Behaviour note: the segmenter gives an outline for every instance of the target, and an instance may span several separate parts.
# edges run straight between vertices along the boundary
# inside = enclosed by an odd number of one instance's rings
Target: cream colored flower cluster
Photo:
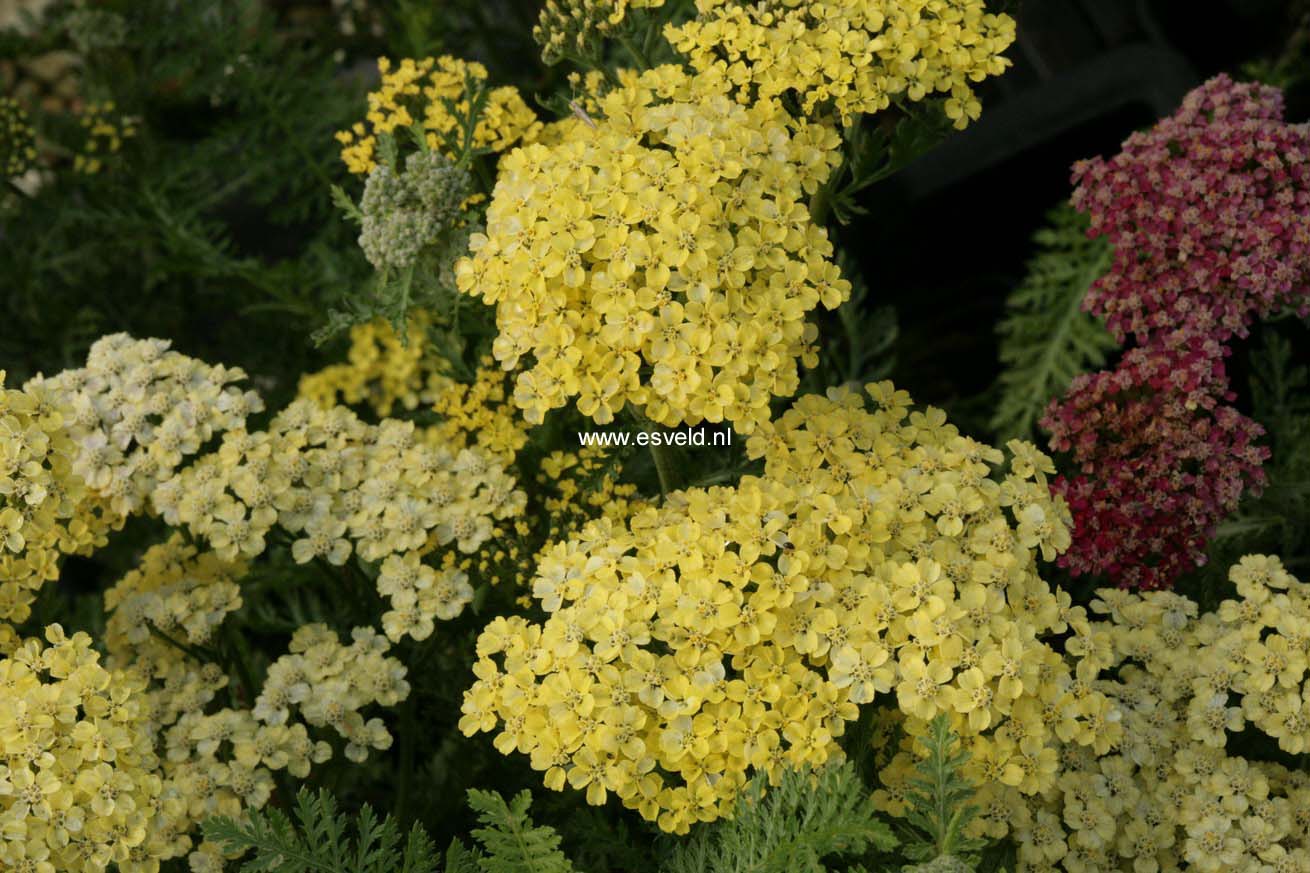
[[[291,553],[299,564],[318,559],[342,566],[354,551],[366,562],[397,558],[378,581],[379,593],[389,598],[392,608],[384,617],[384,628],[394,641],[408,634],[422,639],[431,633],[433,617],[455,615],[471,598],[471,590],[453,569],[400,572],[401,567],[419,568],[421,556],[447,545],[469,554],[491,538],[497,522],[520,514],[527,499],[501,464],[474,449],[452,450],[422,442],[413,423],[388,419],[370,426],[344,407],[325,409],[303,399],[280,411],[266,432],[227,432],[218,451],[208,454],[154,491],[154,506],[169,524],[182,525],[209,542],[226,561],[261,554],[274,531],[291,539]]]
[[[116,513],[124,517],[145,508],[150,492],[217,433],[244,427],[247,416],[264,408],[258,395],[233,384],[246,378],[242,369],[208,364],[169,349],[169,341],[154,339],[138,340],[122,333],[105,336],[92,345],[84,368],[63,371],[53,377],[32,379],[29,390],[50,392],[68,407],[67,428],[77,448],[72,471],[87,484],[91,494],[104,498]]]
[[[553,145],[534,144],[503,157],[484,233],[472,235],[473,256],[456,265],[458,288],[497,306],[494,355],[506,369],[523,368],[516,378],[515,400],[532,424],[575,397],[579,411],[605,424],[629,402],[666,425],[729,420],[745,432],[767,418],[769,399],[798,390],[797,358],[811,359],[817,332],[805,316],[820,304],[832,309],[849,297],[850,286],[831,259],[833,248],[824,230],[811,222],[806,195],[815,191],[839,159],[838,134],[829,126],[792,123],[776,104],[765,100],[748,107],[734,103],[712,76],[694,77],[672,65],[631,77],[599,100],[601,117],[569,127],[574,134]]]
[[[1015,21],[1008,16],[986,13],[984,0],[770,0],[747,4],[734,0],[696,0],[697,19],[665,29],[667,38],[701,74],[713,71],[733,82],[742,101],[793,95],[807,115],[831,105],[848,125],[855,115],[883,111],[895,100],[919,101],[934,95],[946,95],[945,113],[961,129],[980,116],[981,106],[972,85],[1004,72],[1011,63],[1000,55],[1015,39]]]
[[[1199,615],[1195,602],[1164,590],[1133,594],[1117,589],[1102,590],[1091,608],[1108,616],[1096,630],[1097,661],[1118,673],[1093,684],[1122,711],[1123,739],[1112,755],[1077,748],[1064,753],[1056,789],[1039,798],[1002,800],[1025,867],[1030,870],[1176,870],[1299,873],[1310,869],[1310,776],[1279,763],[1246,759],[1228,750],[1230,735],[1257,731],[1276,739],[1281,750],[1297,756],[1310,747],[1310,683],[1306,683],[1310,641],[1310,586],[1291,577],[1276,558],[1249,555],[1229,571],[1238,598],[1223,601],[1215,611]],[[1002,836],[1007,827],[998,823],[991,833]]]
[[[1003,454],[959,435],[939,411],[907,413],[908,397],[885,384],[868,386],[878,408],[869,411],[859,393],[834,389],[828,397],[807,396],[777,422],[763,424],[747,448],[767,463],[763,477],[745,477],[737,487],[675,492],[661,506],[638,510],[625,525],[602,518],[546,551],[538,567],[533,593],[550,616],[541,625],[516,617],[493,620],[479,640],[475,682],[464,697],[462,731],[495,731],[499,751],[527,754],[550,788],[583,787],[594,804],[614,791],[625,804],[674,833],[724,814],[754,769],[774,775],[787,765],[818,765],[842,753],[836,741],[864,703],[891,692],[913,731],[944,712],[998,776],[1026,793],[1050,791],[1056,779],[1056,749],[1062,741],[1109,749],[1119,730],[1105,697],[1080,684],[1067,661],[1039,639],[1082,617],[1036,576],[1035,554],[1067,545],[1067,508],[1051,497],[1045,479],[1051,462],[1030,445],[1013,442],[1009,471],[999,483],[990,477]]]
[[[221,869],[222,858],[216,847],[193,840],[200,823],[214,815],[239,817],[247,810],[263,807],[274,788],[276,770],[304,779],[313,765],[328,760],[333,752],[329,742],[311,739],[309,728],[330,729],[345,740],[345,755],[352,761],[364,761],[370,749],[388,749],[393,739],[378,717],[366,718],[362,712],[372,705],[393,706],[409,695],[405,667],[388,653],[389,642],[371,629],[355,629],[349,646],[323,625],[304,625],[291,637],[289,652],[270,664],[261,688],[244,688],[245,706],[213,707],[216,695],[230,683],[217,662],[201,662],[194,653],[214,650],[216,631],[228,613],[241,606],[235,579],[244,572],[243,564],[227,564],[211,552],[200,552],[176,535],[146,552],[138,566],[107,592],[109,663],[139,680],[142,703],[139,731],[162,749],[160,797],[167,800],[150,830],[158,838],[151,857],[164,860],[191,852],[193,870]]]
[[[300,627],[291,638],[289,653],[271,664],[262,690],[251,712],[256,719],[271,725],[285,725],[293,706],[309,725],[331,728],[347,741],[346,756],[357,763],[366,759],[370,749],[386,750],[393,739],[379,718],[365,720],[359,711],[370,704],[393,706],[408,697],[409,688],[404,665],[385,654],[391,646],[386,638],[367,628],[355,628],[350,646],[342,646],[335,633],[321,623]]]
[[[143,729],[147,707],[140,682],[126,674],[105,670],[85,633],[66,636],[58,624],[46,629],[47,645],[36,639],[26,641],[8,657],[0,659],[0,834],[0,868],[15,873],[103,873],[111,864],[124,873],[152,872],[151,860],[164,852],[164,839],[156,827],[163,813],[162,785],[151,734]]]
[[[226,616],[243,606],[239,582],[248,569],[244,561],[228,562],[211,552],[202,552],[186,542],[180,533],[174,533],[168,540],[147,550],[136,567],[105,592],[104,604],[108,615],[105,640],[113,666],[130,667],[156,679],[167,676],[178,657],[177,641],[192,646],[209,644]]]
[[[377,62],[381,78],[379,89],[369,94],[367,118],[335,136],[343,146],[342,158],[351,173],[367,174],[377,166],[378,136],[416,125],[424,132],[429,148],[456,158],[465,124],[477,98],[481,104],[470,139],[473,146],[500,153],[520,142],[532,142],[543,126],[513,86],[486,88],[488,73],[484,65],[445,56],[418,60],[404,59],[396,67],[385,57]]]
[[[59,554],[87,553],[106,542],[107,533],[143,507],[151,490],[215,434],[243,425],[247,415],[263,407],[257,395],[230,384],[245,377],[239,369],[208,365],[170,350],[164,340],[134,340],[123,333],[104,337],[92,346],[84,367],[33,379],[20,391],[0,387],[0,621],[25,621],[36,590],[46,581],[57,578]],[[12,632],[5,629],[0,652],[13,647]]]

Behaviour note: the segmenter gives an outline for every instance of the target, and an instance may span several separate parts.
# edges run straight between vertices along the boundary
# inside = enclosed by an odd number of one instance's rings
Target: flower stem
[[[673,460],[669,447],[653,444],[649,446],[660,484],[661,493],[666,495],[674,489],[675,474],[673,467]]]

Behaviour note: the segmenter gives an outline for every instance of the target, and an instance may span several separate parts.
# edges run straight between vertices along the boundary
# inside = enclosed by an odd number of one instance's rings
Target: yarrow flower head
[[[372,749],[388,749],[393,739],[380,718],[367,713],[372,706],[393,706],[409,695],[405,666],[388,654],[389,642],[372,629],[356,628],[348,646],[322,624],[303,625],[291,637],[288,653],[272,661],[260,686],[249,686],[249,675],[242,674],[241,696],[231,695],[232,706],[215,706],[216,693],[230,684],[217,663],[198,660],[196,653],[217,646],[225,618],[242,604],[238,581],[246,567],[186,544],[179,534],[146,551],[139,565],[107,592],[109,665],[138,682],[141,719],[133,730],[161,752],[155,818],[150,822],[151,848],[139,858],[145,864],[189,854],[193,870],[223,869],[220,848],[195,838],[201,822],[214,815],[237,817],[266,805],[275,787],[274,772],[282,770],[300,779],[334,754],[331,742],[311,739],[308,728],[331,730],[343,743],[346,758],[363,762]]]
[[[370,263],[379,271],[398,271],[411,266],[423,250],[433,245],[447,231],[453,227],[472,188],[472,180],[467,172],[436,151],[420,151],[407,156],[403,172],[395,172],[385,164],[376,165],[369,173],[360,203],[361,223],[360,245]]]
[[[64,398],[37,385],[20,390],[4,387],[4,375],[0,370],[0,621],[26,621],[35,592],[44,582],[59,578],[59,555],[87,551],[102,543],[110,524],[103,506],[94,506],[81,479],[72,472],[76,448],[66,428]]]
[[[938,94],[945,95],[945,114],[961,129],[980,116],[981,106],[971,85],[1003,72],[1011,63],[1000,54],[1015,40],[1015,21],[1008,16],[986,13],[983,0],[773,0],[747,4],[734,0],[696,0],[699,15],[689,23],[667,27],[666,36],[699,73],[714,71],[731,81],[743,103],[794,94],[807,115],[831,105],[846,125],[857,115],[885,110],[895,97],[917,102]]]
[[[1115,251],[1112,269],[1091,286],[1083,307],[1102,317],[1121,341],[1130,337],[1137,343],[1111,371],[1077,377],[1064,398],[1052,403],[1043,421],[1056,450],[1071,451],[1080,472],[1054,484],[1069,499],[1075,520],[1074,546],[1061,562],[1075,573],[1100,572],[1127,586],[1162,587],[1204,561],[1206,542],[1220,520],[1235,509],[1244,490],[1260,488],[1268,450],[1253,443],[1264,430],[1234,409],[1223,362],[1233,337],[1245,335],[1251,322],[1285,305],[1310,310],[1310,130],[1282,121],[1282,94],[1275,89],[1218,77],[1190,93],[1177,113],[1147,132],[1131,135],[1118,156],[1076,164],[1074,205],[1090,214],[1092,235],[1107,235]]]
[[[156,632],[191,645],[207,645],[226,616],[243,606],[238,581],[248,570],[244,562],[225,562],[212,552],[201,552],[194,546],[187,544],[180,533],[173,534],[168,540],[147,550],[138,565],[105,593],[105,610],[111,614],[107,622],[106,644],[112,656],[110,663],[146,671],[149,676],[164,678],[178,658],[175,644],[156,636]]]
[[[44,642],[32,638],[0,663],[0,825],[6,836],[0,843],[0,866],[16,873],[51,873],[58,871],[98,873],[114,862],[125,873],[157,869],[157,859],[166,853],[166,837],[159,831],[162,784],[152,735],[145,727],[148,707],[142,697],[142,683],[130,675],[104,669],[85,632],[67,637],[59,625],[48,626]]]
[[[343,148],[342,157],[351,173],[368,175],[377,165],[379,137],[414,127],[421,131],[429,150],[440,152],[451,158],[457,157],[466,132],[474,148],[503,153],[517,143],[533,141],[543,126],[513,86],[486,88],[487,70],[483,65],[446,56],[418,60],[404,59],[395,67],[386,57],[377,62],[382,79],[379,89],[369,94],[367,119],[336,135]],[[474,130],[465,132],[471,117]]]
[[[125,141],[134,138],[137,133],[137,120],[131,117],[116,114],[116,105],[112,101],[88,103],[83,110],[80,122],[84,137],[74,157],[73,170],[87,175],[99,173],[104,169],[106,159],[119,153]]]
[[[1230,406],[1223,356],[1214,339],[1183,330],[1126,352],[1114,370],[1076,376],[1064,398],[1052,404],[1041,424],[1050,432],[1052,448],[1072,453],[1076,473],[1055,478],[1052,488],[1067,499],[1074,518],[1073,546],[1059,561],[1074,574],[1102,573],[1121,586],[1147,588],[1169,587],[1180,574],[1204,563],[1208,537],[1221,520],[1235,510],[1244,491],[1258,491],[1265,481],[1262,465],[1270,451],[1256,442],[1265,429]]]
[[[496,523],[521,513],[526,499],[502,465],[476,450],[421,443],[413,423],[389,419],[374,427],[341,406],[325,410],[303,399],[277,414],[267,432],[228,432],[217,452],[207,455],[155,490],[153,504],[169,524],[182,525],[208,541],[223,559],[251,558],[265,551],[269,534],[276,529],[292,536],[292,557],[301,564],[317,559],[342,566],[354,552],[365,561],[384,561],[376,586],[393,607],[382,619],[392,640],[408,635],[424,640],[433,630],[433,618],[453,618],[473,596],[460,570],[444,563],[440,569],[420,563],[421,557],[446,545],[468,555],[492,538]]]
[[[1300,871],[1310,868],[1305,841],[1310,828],[1310,779],[1279,763],[1243,758],[1227,747],[1229,734],[1243,733],[1243,748],[1251,748],[1250,736],[1262,732],[1293,756],[1310,749],[1310,685],[1305,681],[1310,647],[1310,587],[1291,577],[1276,558],[1248,555],[1229,571],[1238,596],[1201,615],[1195,602],[1171,592],[1128,593],[1117,589],[1100,590],[1091,608],[1106,617],[1093,624],[1117,678],[1096,678],[1090,686],[1111,700],[1122,719],[1122,743],[1110,752],[1083,748],[1063,751],[1057,788],[1041,796],[999,795],[995,801],[1006,813],[984,824],[995,838],[1011,831],[1017,839],[1020,869],[1078,871],[1091,869],[1236,871]]]
[[[472,256],[456,266],[459,289],[496,306],[497,335],[492,352],[506,369],[520,368],[513,397],[531,424],[575,397],[579,411],[605,424],[629,402],[663,425],[730,420],[745,432],[767,417],[770,397],[794,393],[798,386],[797,358],[813,359],[817,332],[804,316],[821,303],[831,309],[849,297],[850,286],[831,259],[832,245],[823,229],[811,222],[805,195],[818,189],[837,160],[837,132],[829,126],[790,121],[777,105],[764,101],[747,108],[731,101],[712,77],[694,77],[672,66],[625,77],[625,84],[599,99],[599,119],[573,120],[572,134],[554,145],[532,144],[503,157],[484,233],[472,236]]]
[[[63,371],[52,377],[33,379],[27,387],[59,397],[67,407],[68,432],[78,447],[72,468],[94,494],[104,499],[116,513],[124,517],[142,509],[155,486],[171,476],[187,456],[194,455],[213,435],[244,426],[247,416],[264,409],[260,396],[233,384],[245,379],[244,370],[208,364],[170,349],[170,342],[156,339],[136,340],[124,333],[102,337],[91,348],[84,368]]]
[[[1256,83],[1236,83],[1222,74],[1188,94],[1179,110],[1148,131],[1131,135],[1115,157],[1081,162],[1074,167],[1074,205],[1091,216],[1091,234],[1108,236],[1116,251],[1112,270],[1093,284],[1083,304],[1087,310],[1105,318],[1109,329],[1121,340],[1130,335],[1143,344],[1156,334],[1187,326],[1222,343],[1245,334],[1250,323],[1288,305],[1310,312],[1310,160],[1310,129],[1283,121],[1283,95],[1278,89]]]
[[[974,751],[996,762],[1008,783],[1028,793],[1048,790],[1054,782],[1054,747],[1060,740],[1112,746],[1118,734],[1097,693],[1074,694],[1070,664],[1038,639],[1080,614],[1036,577],[1035,557],[1067,545],[1067,512],[1046,486],[1051,461],[1026,444],[1014,443],[1011,470],[1001,483],[988,476],[1003,454],[959,435],[938,411],[908,414],[908,397],[884,384],[869,387],[879,406],[870,411],[854,391],[804,397],[779,422],[762,424],[748,451],[765,459],[764,476],[744,478],[737,486],[674,492],[661,506],[638,509],[627,522],[596,520],[543,553],[532,590],[549,616],[540,625],[518,617],[495,619],[479,638],[475,682],[464,696],[463,732],[494,731],[499,751],[526,753],[549,787],[586,789],[589,802],[602,803],[610,792],[665,830],[679,832],[723,814],[756,769],[777,776],[785,766],[819,765],[842,754],[836,740],[876,694],[889,693],[915,731],[943,712]]]

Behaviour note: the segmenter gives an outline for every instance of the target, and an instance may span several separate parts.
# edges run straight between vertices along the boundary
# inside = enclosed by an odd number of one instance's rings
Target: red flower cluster
[[[1091,215],[1091,235],[1106,235],[1116,248],[1113,266],[1089,291],[1083,308],[1103,317],[1118,339],[1136,342],[1113,370],[1077,377],[1064,398],[1053,402],[1043,421],[1055,450],[1072,452],[1079,473],[1056,479],[1052,487],[1068,499],[1074,518],[1073,545],[1060,561],[1075,574],[1102,572],[1124,587],[1166,588],[1182,573],[1204,562],[1206,541],[1219,521],[1235,509],[1244,489],[1261,487],[1268,450],[1253,443],[1263,429],[1228,405],[1233,400],[1223,362],[1233,336],[1244,336],[1253,320],[1286,305],[1310,312],[1310,128],[1284,123],[1281,92],[1258,84],[1238,84],[1221,75],[1189,94],[1178,112],[1147,132],[1132,135],[1113,159],[1081,162],[1074,167],[1074,205]]]
[[[1188,326],[1223,343],[1280,306],[1297,305],[1307,313],[1307,273],[1310,266],[1310,129],[1284,122],[1282,92],[1259,84],[1237,84],[1223,74],[1190,93],[1177,113],[1148,131],[1131,135],[1117,156],[1075,164],[1073,206],[1091,216],[1091,235],[1106,235],[1115,247],[1113,269],[1092,286],[1083,304],[1086,310],[1104,318],[1120,342],[1130,335],[1144,345],[1157,332]]]

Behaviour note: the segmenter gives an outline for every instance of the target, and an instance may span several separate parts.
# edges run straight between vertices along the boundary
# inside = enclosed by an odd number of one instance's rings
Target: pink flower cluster
[[[1258,83],[1238,84],[1222,74],[1188,94],[1178,112],[1148,131],[1131,135],[1115,158],[1084,161],[1075,164],[1073,206],[1091,216],[1091,236],[1106,235],[1115,246],[1112,270],[1093,284],[1084,302],[1084,309],[1103,318],[1121,343],[1128,335],[1145,344],[1154,333],[1189,326],[1224,343],[1234,335],[1244,336],[1251,321],[1291,304],[1308,313],[1307,270],[1310,263],[1310,128],[1284,123],[1281,91]]]
[[[1283,123],[1281,92],[1258,84],[1238,84],[1221,75],[1188,95],[1179,111],[1147,132],[1132,135],[1113,159],[1081,162],[1074,167],[1074,205],[1091,215],[1091,235],[1106,235],[1116,249],[1112,269],[1089,289],[1083,308],[1104,318],[1117,338],[1135,343],[1114,369],[1077,377],[1063,399],[1052,402],[1043,421],[1055,450],[1071,452],[1078,472],[1055,480],[1052,488],[1066,497],[1074,517],[1073,546],[1060,560],[1073,574],[1102,573],[1125,587],[1167,588],[1182,573],[1204,562],[1206,542],[1220,520],[1235,509],[1244,490],[1261,488],[1268,450],[1253,443],[1264,429],[1234,409],[1224,364],[1233,336],[1245,336],[1251,322],[1284,306],[1310,312],[1310,128]]]

